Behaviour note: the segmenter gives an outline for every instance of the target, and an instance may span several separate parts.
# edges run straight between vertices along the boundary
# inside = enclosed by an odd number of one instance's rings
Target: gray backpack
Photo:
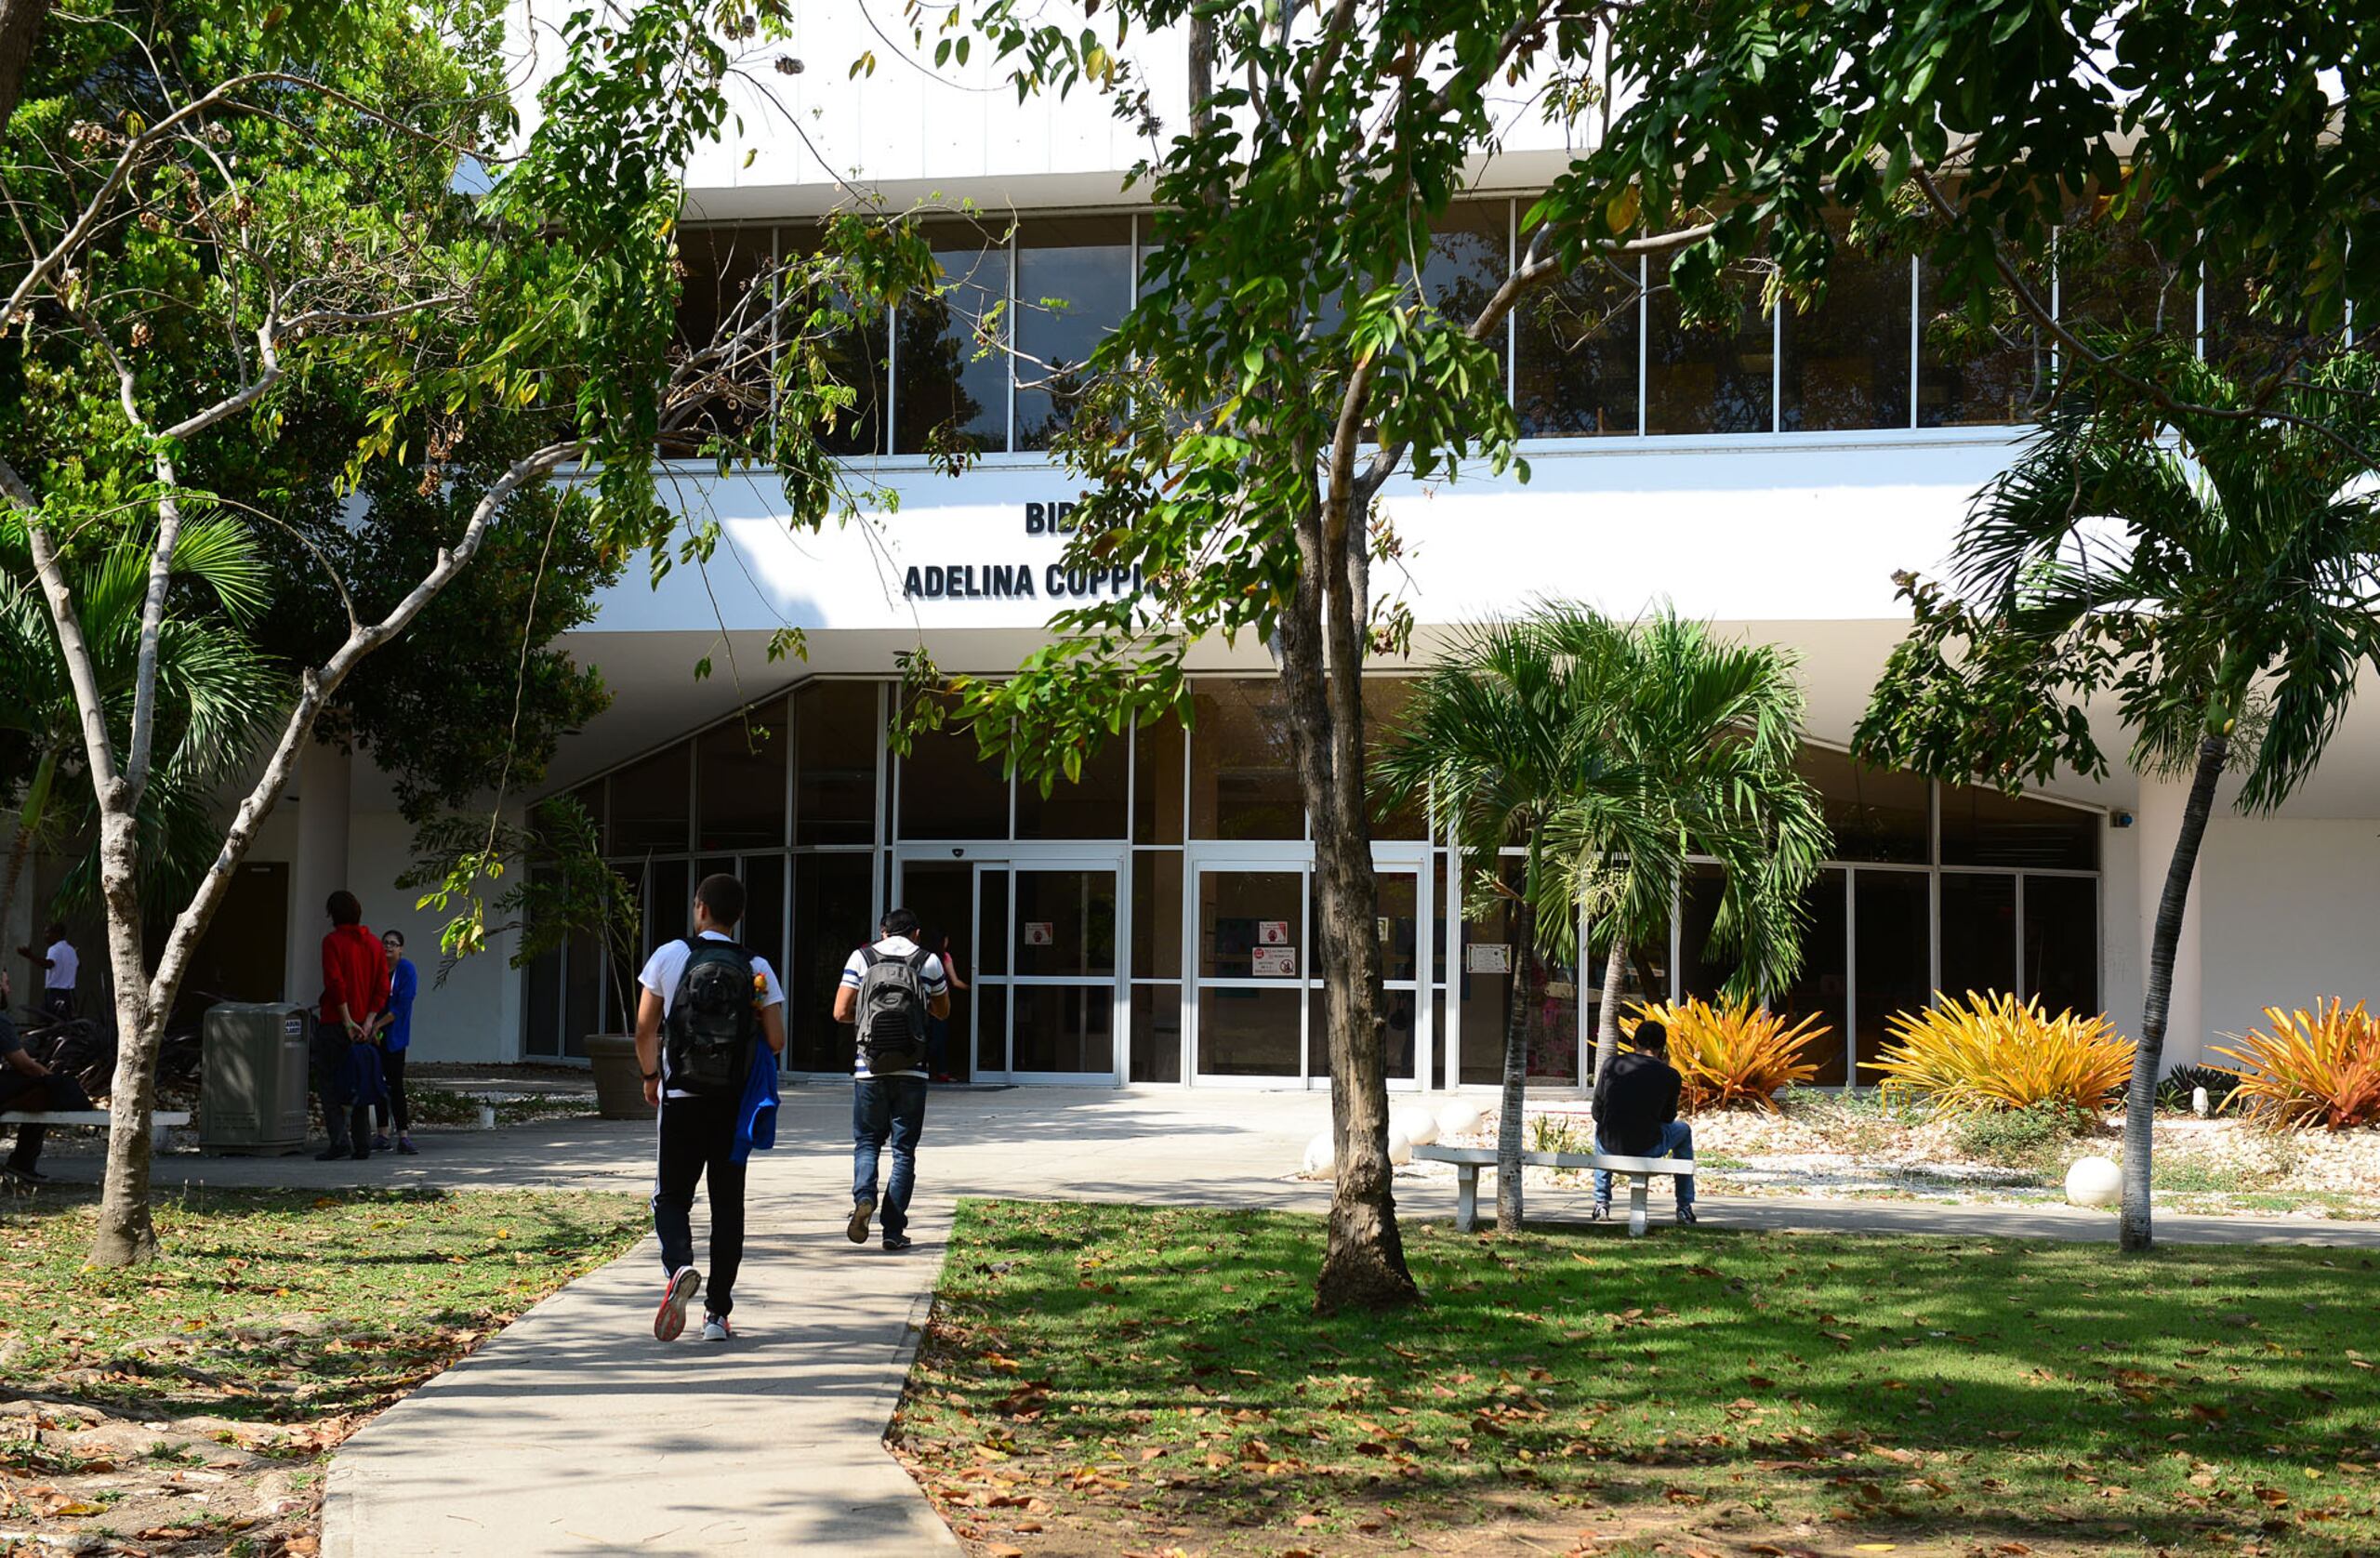
[[[864,965],[855,1017],[859,1032],[859,1046],[871,1076],[885,1076],[921,1069],[926,1061],[925,1039],[927,1009],[922,969],[932,955],[920,947],[904,957],[884,954],[872,945],[860,948]]]

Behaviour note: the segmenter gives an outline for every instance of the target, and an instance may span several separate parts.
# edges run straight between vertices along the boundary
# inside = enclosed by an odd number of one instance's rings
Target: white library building
[[[1132,581],[1064,567],[1062,531],[1078,487],[1045,450],[1068,407],[998,354],[976,352],[965,317],[994,297],[1066,301],[1005,312],[1021,359],[1078,362],[1130,304],[1148,222],[1124,176],[1143,149],[1094,94],[1020,102],[984,59],[954,72],[892,58],[849,0],[800,7],[801,73],[764,75],[778,101],[691,168],[683,241],[690,336],[757,257],[800,246],[819,218],[865,190],[895,211],[923,205],[944,269],[979,296],[905,306],[864,354],[863,416],[840,452],[899,506],[812,535],[790,533],[775,485],[662,452],[669,501],[722,529],[706,576],[681,566],[655,588],[634,568],[563,647],[603,675],[613,704],[560,748],[547,789],[581,798],[642,906],[645,945],[683,934],[692,884],[714,869],[738,872],[751,895],[741,938],[787,972],[790,1071],[847,1072],[851,1040],[827,1017],[837,970],[891,904],[914,908],[962,969],[948,1068],[974,1083],[1327,1088],[1313,958],[1307,833],[1271,664],[1259,645],[1198,653],[1195,720],[1133,729],[1050,798],[977,760],[972,735],[929,736],[897,758],[886,742],[896,654],[923,642],[946,669],[998,673],[1044,641],[1051,613]],[[1774,1002],[1827,1023],[1822,1084],[1863,1081],[1892,1016],[1942,991],[2013,991],[2138,1028],[2149,922],[2182,807],[2183,783],[2117,771],[2013,797],[1857,765],[1845,750],[1880,668],[1907,625],[1895,571],[1937,571],[1975,492],[2010,461],[2047,363],[2045,341],[1950,361],[1923,326],[1937,304],[1922,263],[1846,259],[1815,312],[1746,310],[1733,333],[1682,330],[1655,261],[1584,342],[1574,321],[1609,304],[1598,280],[1514,316],[1501,349],[1532,475],[1394,483],[1384,498],[1406,549],[1400,588],[1419,625],[1412,656],[1368,668],[1375,731],[1449,627],[1560,596],[1625,618],[1659,604],[1798,654],[1809,706],[1804,771],[1826,799],[1836,848],[1812,890],[1802,976]],[[2188,1063],[2273,1005],[2380,994],[2380,697],[2363,700],[2314,778],[2275,816],[2218,815],[2209,833],[2175,975],[2169,1058]],[[1516,991],[1503,908],[1466,900],[1464,872],[1421,813],[1376,828],[1393,1085],[1426,1090],[1495,1084],[1512,1002],[1544,1003],[1535,1086],[1577,1087],[1600,992],[1567,968]],[[350,886],[374,927],[404,930],[428,974],[438,924],[398,888],[410,834],[370,760],[315,746],[226,908],[216,966],[245,998],[312,999],[324,896]],[[571,1060],[625,1022],[626,967],[589,939],[513,970],[501,942],[419,997],[415,1052],[425,1061]],[[1507,271],[1532,192],[1567,161],[1559,132],[1516,104],[1512,132],[1442,226],[1421,279],[1444,296],[1489,290]],[[1697,873],[1679,883],[1668,938],[1631,949],[1628,998],[1712,993],[1727,972],[1705,957],[1715,883]],[[2231,303],[2215,291],[2173,298],[2174,317],[2219,340]],[[945,475],[925,454],[934,429],[956,429],[981,452],[969,470]],[[786,626],[807,634],[807,661],[769,663],[763,645]],[[2062,310],[2108,306],[2082,278],[2064,278]],[[2118,286],[2159,288],[2153,264],[2118,266]],[[870,47],[879,68],[853,81],[844,66]]]

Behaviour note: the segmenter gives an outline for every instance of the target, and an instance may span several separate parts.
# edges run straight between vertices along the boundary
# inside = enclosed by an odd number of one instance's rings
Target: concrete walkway
[[[661,1276],[653,1241],[562,1291],[355,1435],[333,1460],[324,1513],[324,1551],[330,1558],[461,1554],[952,1553],[959,1547],[881,1445],[959,1195],[1322,1208],[1328,1187],[1289,1178],[1306,1140],[1328,1122],[1327,1094],[1036,1090],[936,1093],[929,1111],[912,1250],[898,1257],[848,1244],[848,1091],[807,1087],[787,1095],[776,1152],[755,1160],[734,1342],[654,1345],[646,1326]],[[641,1190],[649,1181],[651,1127],[577,1120],[425,1138],[422,1156],[354,1162],[170,1157],[157,1164],[160,1184],[543,1186]],[[1706,1227],[2113,1240],[2111,1217],[2063,1208],[1956,1208],[1915,1203],[1704,1198]],[[2380,1249],[2380,1224],[2164,1216],[2157,1231],[2168,1242],[2320,1244]],[[1450,1217],[1452,1182],[1400,1178],[1399,1202],[1410,1217]],[[1572,1191],[1531,1189],[1532,1216],[1583,1217],[1584,1184]],[[72,1155],[56,1163],[62,1178],[84,1178],[97,1164]]]

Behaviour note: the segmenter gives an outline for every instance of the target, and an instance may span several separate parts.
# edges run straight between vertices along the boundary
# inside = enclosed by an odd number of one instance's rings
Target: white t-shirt
[[[79,969],[79,957],[70,944],[61,939],[48,947],[46,954],[50,965],[45,973],[45,989],[73,990],[75,986]]]
[[[665,1023],[677,988],[693,950],[685,940],[674,940],[659,947],[650,957],[639,976],[640,986],[660,997]],[[782,1006],[786,998],[776,975],[764,958],[754,956],[751,966],[764,986],[760,1007]],[[661,1046],[664,1096],[677,1099],[693,1096],[684,1090],[668,1088],[667,1044]],[[733,938],[720,931],[701,931],[702,938],[731,943]]]
[[[947,995],[949,987],[940,957],[929,956],[920,969],[921,983],[928,1001]],[[855,992],[862,986],[867,963],[864,948],[853,951],[840,976],[840,985]],[[911,939],[895,935],[874,944],[874,950],[886,957],[907,958],[919,949]],[[871,1076],[864,1046],[857,1048],[854,1068],[855,1080]],[[890,1075],[928,1078],[929,1072],[921,1067]]]

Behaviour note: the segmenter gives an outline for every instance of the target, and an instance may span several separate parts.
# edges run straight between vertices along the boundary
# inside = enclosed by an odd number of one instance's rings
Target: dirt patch
[[[145,1419],[76,1402],[28,1399],[0,1404],[0,1541],[37,1540],[37,1551],[166,1554],[227,1553],[298,1558],[316,1552],[322,1460],[368,1413],[287,1427],[198,1416]]]

